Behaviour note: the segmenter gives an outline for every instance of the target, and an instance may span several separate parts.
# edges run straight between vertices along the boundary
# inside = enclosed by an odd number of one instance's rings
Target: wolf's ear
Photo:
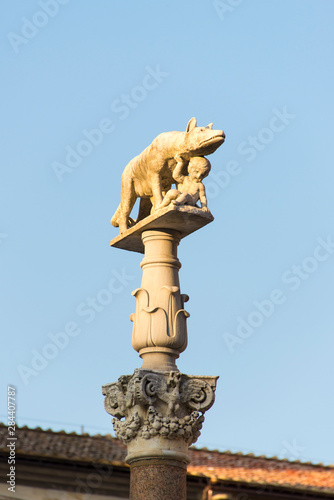
[[[196,127],[197,123],[197,122],[196,118],[192,117],[194,118],[191,118],[187,125],[186,131],[187,133],[191,131],[192,129]]]
[[[213,123],[211,123],[207,125],[206,128],[208,129],[212,129],[213,125]]]

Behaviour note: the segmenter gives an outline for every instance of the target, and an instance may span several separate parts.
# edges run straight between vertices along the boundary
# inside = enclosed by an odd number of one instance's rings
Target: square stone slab
[[[122,234],[110,241],[110,246],[126,250],[140,253],[144,253],[144,246],[141,239],[141,235],[143,231],[155,229],[166,229],[175,230],[179,232],[182,238],[203,227],[215,219],[210,212],[206,212],[199,208],[188,206],[179,206],[171,205],[158,211],[139,222]]]

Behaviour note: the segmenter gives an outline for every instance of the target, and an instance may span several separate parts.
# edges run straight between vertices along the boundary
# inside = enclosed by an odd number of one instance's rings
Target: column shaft
[[[150,460],[142,460],[131,465],[130,474],[130,500],[186,500],[186,467],[181,464],[168,460],[164,461]]]
[[[141,287],[135,290],[133,294],[136,298],[136,313],[130,316],[134,323],[132,341],[133,348],[138,351],[143,360],[142,369],[178,370],[174,361],[187,346],[187,335],[186,320],[189,315],[184,308],[184,302],[188,301],[188,296],[181,293],[178,273],[181,265],[177,257],[177,249],[180,239],[179,231],[167,230],[150,230],[142,232],[142,239],[145,249],[145,256],[141,264],[143,271]]]

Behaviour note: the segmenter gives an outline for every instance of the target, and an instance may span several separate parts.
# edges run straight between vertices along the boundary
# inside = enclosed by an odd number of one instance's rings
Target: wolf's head
[[[185,145],[190,157],[195,156],[202,156],[206,155],[211,154],[223,143],[225,139],[225,133],[221,130],[212,130],[212,123],[205,127],[197,127],[197,122],[196,118],[192,118],[188,123],[186,130],[185,139]]]

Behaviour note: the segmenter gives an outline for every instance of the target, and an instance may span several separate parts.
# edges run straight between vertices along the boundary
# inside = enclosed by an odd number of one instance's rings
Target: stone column
[[[195,442],[199,436],[204,418],[203,413],[213,405],[217,377],[203,376],[190,376],[182,374],[178,371],[162,371],[142,369],[136,369],[133,375],[120,377],[117,383],[108,384],[103,387],[106,411],[115,417],[113,423],[116,434],[127,446],[128,453],[126,460],[134,472],[131,478],[131,487],[133,491],[143,490],[143,495],[130,497],[136,500],[147,500],[154,497],[147,496],[146,484],[135,485],[136,478],[144,478],[145,466],[149,469],[151,476],[155,470],[159,485],[166,494],[154,498],[175,500],[183,497],[169,495],[167,486],[172,476],[176,481],[185,485],[185,476],[186,466],[189,461],[188,447]]]
[[[183,305],[190,297],[181,293],[178,272],[181,265],[176,255],[180,239],[213,220],[211,214],[192,207],[175,207],[171,206],[147,218],[113,240],[110,244],[119,248],[146,253],[141,264],[143,272],[141,287],[132,292],[136,299],[136,312],[129,317],[133,322],[132,345],[142,359],[142,367],[136,369],[132,375],[121,376],[116,382],[103,386],[106,412],[114,416],[113,423],[116,436],[126,444],[128,453],[126,458],[131,470],[130,499],[135,500],[186,500],[186,468],[189,461],[188,447],[198,439],[204,419],[204,413],[213,405],[217,378],[213,376],[197,376],[182,374],[177,367],[175,361],[187,346],[187,332],[186,321],[189,316]]]
[[[131,470],[130,483],[130,500],[186,500],[186,464],[176,461],[169,460],[168,466],[166,460],[146,460],[138,461],[130,465]]]
[[[142,234],[142,239],[145,249],[145,256],[141,264],[143,272],[141,288],[136,289],[132,294],[136,297],[137,301],[136,313],[131,315],[131,319],[134,323],[132,341],[133,348],[138,351],[143,361],[142,368],[165,370],[177,370],[175,360],[185,349],[187,345],[187,335],[186,320],[189,315],[184,308],[184,303],[190,298],[186,295],[180,293],[180,286],[178,272],[181,266],[177,256],[177,249],[180,239],[180,233],[174,230],[155,230],[145,230]]]

